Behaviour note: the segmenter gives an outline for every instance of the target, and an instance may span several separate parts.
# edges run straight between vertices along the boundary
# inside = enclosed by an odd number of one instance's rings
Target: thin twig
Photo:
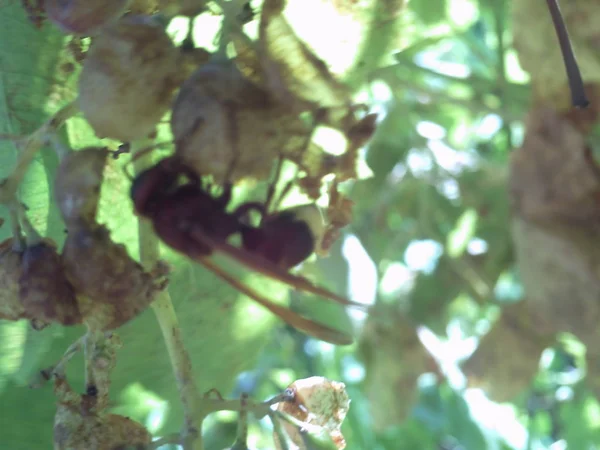
[[[185,450],[203,450],[201,426],[203,418],[196,410],[202,405],[202,399],[195,384],[190,357],[184,346],[182,332],[169,294],[166,290],[160,292],[152,305],[153,310],[162,332],[177,384],[184,411],[185,421],[185,427],[182,434],[181,444]],[[159,259],[158,241],[148,221],[139,220],[139,235],[140,257],[142,265],[148,270],[155,266]],[[140,159],[134,159],[134,170],[139,173],[145,169],[142,164]],[[132,144],[133,149],[144,148],[143,142],[137,145]]]
[[[272,423],[275,435],[276,435],[279,441],[279,446],[281,450],[289,450],[289,447],[287,437],[275,412],[271,412],[268,416]]]
[[[145,450],[154,450],[159,448],[167,444],[174,444],[181,445],[181,436],[178,432],[170,435],[164,436],[154,441],[150,444],[145,447]]]
[[[79,110],[75,101],[68,104],[61,109],[43,125],[24,140],[24,145],[18,155],[18,160],[15,167],[9,176],[0,183],[0,203],[9,204],[14,200],[17,189],[24,177],[29,166],[34,159],[37,153],[47,142],[50,136],[56,133],[68,119],[74,116]]]
[[[549,9],[556,32],[561,50],[567,75],[572,98],[572,102],[575,107],[584,108],[589,105],[589,101],[586,96],[582,78],[571,44],[568,32],[557,0],[547,0],[548,9]]]

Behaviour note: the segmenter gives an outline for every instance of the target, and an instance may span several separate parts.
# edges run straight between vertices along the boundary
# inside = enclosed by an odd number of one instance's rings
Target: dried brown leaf
[[[62,253],[66,274],[80,299],[80,309],[85,321],[92,329],[101,330],[115,329],[132,319],[149,306],[159,291],[165,288],[164,273],[151,274],[145,271],[142,266],[130,257],[125,247],[112,241],[107,229],[99,225],[87,224],[80,224],[70,228]]]
[[[22,271],[21,260],[22,262],[22,252],[16,251],[13,247],[15,241],[11,238],[0,243],[0,319],[11,320],[16,320],[26,317],[24,308],[20,301],[19,292],[19,281]]]
[[[282,0],[266,0],[263,5],[259,33],[260,57],[261,65],[269,91],[281,102],[285,104],[294,105],[297,99],[324,107],[347,107],[350,102],[350,96],[347,87],[335,79],[324,62],[316,56],[302,40],[298,37],[283,15],[285,4]]]
[[[287,414],[302,422],[322,428],[328,433],[339,450],[345,448],[346,444],[340,429],[344,419],[349,409],[350,400],[346,392],[344,383],[329,380],[323,377],[311,377],[306,379],[297,380],[288,387],[294,394],[294,402],[283,402],[278,404],[277,410]],[[301,448],[305,448],[302,438],[294,425],[284,422],[283,427],[292,441]],[[274,439],[278,439],[275,434]]]
[[[245,78],[233,63],[209,63],[195,72],[183,85],[173,107],[171,127],[176,143],[176,153],[186,165],[192,168],[200,175],[212,174],[218,182],[238,180],[242,178],[264,179],[269,176],[274,161],[280,153],[299,132],[306,135],[307,131],[300,119],[273,100],[269,94]]]
[[[19,296],[26,313],[29,318],[44,322],[57,322],[63,325],[72,325],[81,323],[82,319],[74,291],[66,278],[60,257],[53,242],[47,240],[26,248],[22,255],[22,271],[18,280],[19,286]]]

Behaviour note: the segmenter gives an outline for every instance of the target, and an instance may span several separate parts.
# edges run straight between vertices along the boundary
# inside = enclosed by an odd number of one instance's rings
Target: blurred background
[[[600,0],[568,0],[562,6],[592,105],[587,110],[573,110],[560,52],[545,2],[535,0],[290,0],[287,15],[295,30],[379,116],[379,129],[365,150],[360,179],[344,187],[355,203],[354,218],[328,257],[307,262],[302,271],[351,299],[373,305],[373,315],[341,311],[316,299],[290,293],[292,307],[328,323],[354,330],[358,343],[345,348],[322,343],[287,327],[192,265],[178,261],[172,292],[201,388],[217,388],[231,398],[246,392],[255,399],[266,399],[282,391],[295,380],[317,375],[344,382],[352,403],[342,430],[349,449],[400,450],[600,449],[600,361],[596,345],[600,315],[600,172],[596,163],[600,133],[597,116],[600,73]],[[0,322],[0,438],[4,449],[46,449],[51,439],[54,400],[49,386],[33,391],[26,387],[35,372],[53,362],[83,330],[47,330],[35,334],[23,323]],[[158,435],[177,430],[182,416],[164,347],[151,313],[146,313],[120,332],[125,343],[113,379],[114,411],[137,419]],[[26,190],[33,213],[41,211],[37,226],[59,235],[46,190],[38,182],[56,169],[49,152],[30,176],[37,187]],[[217,412],[205,422],[206,449],[229,447],[235,438],[237,414]],[[3,109],[10,112],[14,132],[30,130],[55,103]],[[196,44],[210,48],[220,25],[220,17],[206,13],[195,20]],[[252,448],[272,449],[270,421],[251,421],[250,442]],[[136,232],[131,218],[114,218],[104,217],[120,242],[128,243]],[[0,9],[0,43],[3,24],[28,23],[18,5],[9,2]],[[0,51],[8,59],[28,43],[43,41],[18,27],[13,48]],[[24,105],[34,101],[10,94],[22,83],[7,72],[6,97]],[[81,146],[92,141],[83,126],[68,129],[71,142]],[[177,41],[184,39],[188,18],[175,18],[168,27]],[[58,73],[59,50],[53,57],[36,59],[49,72]],[[43,45],[64,45],[64,39],[51,29]],[[72,378],[76,380],[82,361],[75,359]],[[3,158],[8,165],[15,155],[13,148]],[[35,84],[40,99],[50,93]],[[246,25],[251,35],[255,20]]]

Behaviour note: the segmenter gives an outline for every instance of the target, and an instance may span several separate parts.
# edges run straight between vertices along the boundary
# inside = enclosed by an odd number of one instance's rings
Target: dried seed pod
[[[103,173],[108,153],[105,148],[92,147],[83,150],[71,152],[61,161],[55,181],[55,193],[59,208],[66,223],[81,220],[90,224],[95,220],[103,177]]]
[[[76,394],[70,387],[64,378],[58,377],[55,383],[55,392],[58,398],[58,404],[54,422],[54,450],[63,450],[93,449],[102,450],[113,450],[129,448],[145,448],[151,441],[151,436],[144,426],[126,417],[114,414],[106,414],[93,396]]]
[[[164,273],[151,274],[145,271],[142,266],[130,257],[125,247],[112,241],[106,228],[98,225],[80,224],[69,229],[69,234],[65,242],[62,255],[67,277],[80,297],[80,309],[86,323],[93,329],[104,330],[114,329],[129,321],[142,311],[152,302],[159,291],[165,288]]]
[[[205,64],[184,82],[174,103],[171,120],[171,127],[176,143],[176,154],[199,174],[212,174],[219,183],[228,178],[231,182],[245,177],[263,179],[269,175],[274,160],[291,138],[306,136],[306,128],[297,116],[288,113],[284,107],[273,102],[267,93],[246,79],[231,62]]]
[[[126,13],[131,3],[131,0],[44,0],[44,7],[49,19],[63,31],[66,33],[88,36],[96,33],[104,27],[113,23]]]
[[[344,383],[329,380],[323,377],[311,377],[306,379],[297,380],[287,388],[294,393],[294,401],[279,403],[277,409],[299,420],[321,428],[328,433],[339,450],[345,448],[345,440],[340,430],[343,421],[349,409],[350,400],[346,391]],[[303,441],[297,428],[290,424],[283,422],[283,427],[292,441],[303,448]],[[274,436],[277,446],[278,440],[276,433]]]
[[[72,325],[82,322],[75,296],[71,287],[65,277],[62,265],[53,243],[48,241],[20,250],[15,250],[14,239],[10,238],[0,244],[0,319],[12,320],[29,319],[35,329],[42,329],[50,323],[55,322],[65,325]]]
[[[17,320],[26,317],[25,311],[19,297],[19,281],[22,271],[21,260],[22,262],[22,252],[14,249],[14,240],[11,238],[0,243],[0,319],[11,320]]]
[[[79,81],[79,105],[86,119],[99,137],[116,139],[125,143],[148,136],[171,105],[173,93],[186,76],[179,71],[180,55],[162,26],[146,16],[127,16],[105,29],[93,40],[84,62]]]
[[[19,286],[19,296],[27,316],[38,321],[49,322],[57,322],[64,325],[73,325],[83,322],[78,306],[77,300],[72,287],[66,279],[62,264],[53,242],[47,240],[26,248],[22,255],[22,267],[21,274],[18,280]]]

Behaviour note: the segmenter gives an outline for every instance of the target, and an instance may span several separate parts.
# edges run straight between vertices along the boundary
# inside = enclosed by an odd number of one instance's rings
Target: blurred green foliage
[[[382,116],[379,128],[364,156],[373,176],[345,186],[355,203],[354,220],[328,258],[306,264],[305,271],[350,297],[375,302],[375,314],[369,320],[359,315],[341,318],[338,310],[293,293],[291,305],[338,326],[354,323],[360,343],[348,348],[333,348],[285,327],[272,328],[272,321],[258,314],[252,323],[243,309],[218,324],[206,324],[199,312],[181,322],[204,387],[217,386],[234,398],[244,392],[262,400],[281,392],[293,380],[318,375],[345,382],[352,402],[343,430],[348,449],[383,450],[591,449],[600,446],[600,405],[586,387],[583,351],[575,344],[560,344],[546,351],[536,377],[514,403],[498,405],[467,385],[458,364],[474,350],[476,342],[494,323],[502,305],[520,299],[521,291],[513,260],[507,187],[509,153],[521,142],[530,93],[526,75],[519,69],[511,43],[511,25],[508,0],[411,0],[405,7],[401,1],[292,0],[294,15],[289,19],[318,53],[342,67],[345,80]],[[0,323],[0,443],[8,450],[34,449],[18,440],[34,432],[50,437],[53,399],[48,388],[32,393],[24,387],[33,373],[60,354],[79,332],[51,329],[35,335],[21,323]],[[161,345],[158,335],[145,334],[156,325],[147,313],[135,330],[124,330],[125,337],[146,336],[147,344],[119,357],[125,367],[118,380],[115,411],[142,421],[153,431],[175,430],[181,414],[164,351],[151,366],[160,376],[144,378],[142,360]],[[44,74],[56,72],[53,61],[63,42],[56,31],[44,29],[46,39],[40,40],[15,5],[0,7],[0,73],[5,97],[12,100],[5,77],[18,70],[33,78],[20,88],[35,98],[48,98],[52,81]],[[185,267],[174,282],[184,298],[179,298],[178,313],[184,317],[197,306],[189,289],[205,301],[231,305],[238,296],[196,268]],[[47,210],[49,191],[39,192],[40,180],[57,167],[52,155],[45,154],[30,176],[23,195],[39,218],[33,222],[51,234],[61,235],[55,211]],[[230,446],[236,435],[236,416],[229,413],[213,414],[206,422],[206,449],[221,449]],[[38,123],[57,107],[49,102],[16,108],[2,104],[1,111],[27,114],[24,123]],[[384,426],[376,421],[387,414],[372,394],[378,388],[406,413]],[[251,423],[251,448],[272,448],[270,423],[263,421]],[[339,15],[348,29],[310,27],[311,19],[322,14]],[[384,362],[388,372],[406,371],[406,384],[385,385],[386,378],[372,379]],[[10,68],[3,60],[18,61],[19,42],[25,42],[40,55],[28,55],[30,66]],[[406,326],[413,335],[418,325],[430,331],[415,348],[411,337],[394,335],[389,330]],[[341,40],[358,33],[360,44],[329,58]],[[130,243],[133,224],[111,223],[121,241]],[[408,356],[430,351],[438,365],[413,364]],[[3,146],[2,164],[8,168],[14,161],[14,149]],[[212,40],[200,19],[196,32],[199,43]],[[83,126],[69,136],[81,146],[88,142]],[[30,129],[10,129],[2,122],[3,132],[22,133]],[[391,310],[401,313],[401,324],[393,314],[376,314]]]

